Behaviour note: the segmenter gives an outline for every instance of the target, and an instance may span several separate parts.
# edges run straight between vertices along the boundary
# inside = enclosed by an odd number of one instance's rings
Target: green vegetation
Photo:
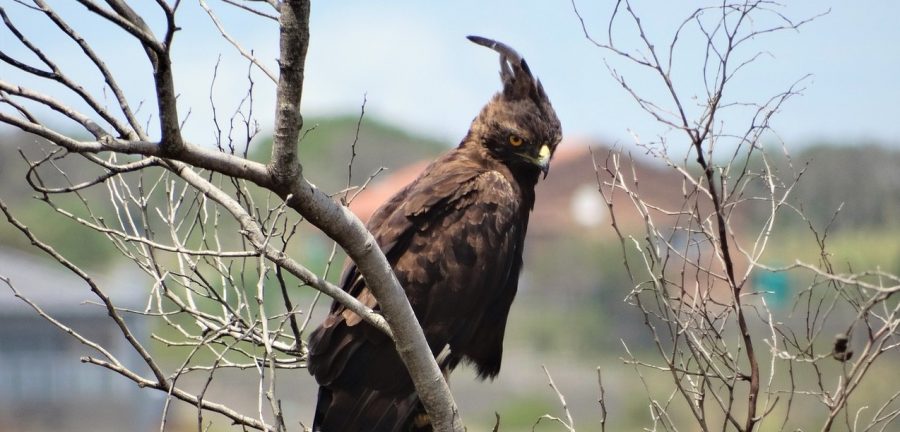
[[[395,169],[420,160],[433,158],[447,148],[447,144],[430,138],[414,135],[366,115],[360,124],[357,116],[344,116],[328,118],[310,118],[305,121],[304,135],[299,148],[299,156],[304,168],[304,175],[323,190],[333,192],[338,191],[348,186],[348,166],[352,156],[354,141],[356,155],[353,159],[352,184],[359,185],[381,168]],[[270,136],[261,140],[248,155],[250,159],[262,162],[267,161],[270,156],[272,140]],[[357,135],[357,126],[359,122],[359,135]]]

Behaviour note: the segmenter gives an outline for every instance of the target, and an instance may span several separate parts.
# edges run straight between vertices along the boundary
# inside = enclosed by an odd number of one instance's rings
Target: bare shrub
[[[774,96],[760,100],[736,100],[732,95],[744,79],[761,79],[745,71],[767,53],[751,47],[773,33],[796,30],[817,17],[796,21],[785,16],[784,6],[768,1],[729,2],[693,10],[666,41],[652,40],[631,1],[616,1],[603,38],[598,40],[582,18],[586,38],[612,57],[605,62],[611,74],[642,109],[668,130],[648,142],[635,136],[636,147],[681,177],[681,197],[653,198],[632,168],[631,154],[621,151],[594,156],[600,190],[613,217],[612,223],[621,244],[624,263],[634,285],[626,300],[642,314],[657,354],[649,359],[625,345],[626,359],[643,381],[651,411],[649,430],[793,430],[817,426],[824,432],[839,426],[848,430],[887,430],[900,414],[896,393],[880,400],[852,400],[877,361],[897,348],[898,304],[892,297],[900,288],[897,276],[881,271],[840,271],[830,257],[826,243],[829,227],[815,227],[791,197],[806,167],[792,162],[783,144],[765,147],[763,140],[778,139],[769,127],[771,118],[787,100],[801,92],[805,77]],[[778,267],[767,265],[767,248],[778,233],[779,222],[787,217],[805,220],[819,253],[819,261]],[[792,280],[792,308],[773,308],[764,289],[755,286],[761,277],[774,274]],[[636,231],[623,230],[618,220],[635,212],[645,224]],[[683,51],[700,48],[702,63],[684,65]],[[663,96],[647,96],[649,84],[638,79],[649,79],[664,87]],[[635,73],[632,77],[619,72],[619,65]],[[627,32],[638,36],[630,39],[619,34]],[[701,41],[694,47],[683,41]]]

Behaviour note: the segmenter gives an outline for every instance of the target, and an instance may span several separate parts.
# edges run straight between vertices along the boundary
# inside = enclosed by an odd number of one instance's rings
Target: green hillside
[[[358,186],[380,168],[393,169],[424,158],[431,159],[448,148],[450,144],[406,132],[399,128],[368,117],[361,122],[357,136],[358,116],[306,119],[305,134],[300,144],[300,156],[306,178],[327,192],[336,192],[348,186],[348,167],[356,140],[351,183]],[[49,154],[51,148],[37,138],[23,133],[15,132],[0,136],[0,196],[21,220],[34,230],[37,235],[82,266],[92,269],[109,269],[122,258],[111,243],[103,236],[54,210],[24,181],[28,166],[19,153],[19,148],[33,161]],[[107,188],[101,183],[75,194],[57,194],[50,196],[51,201],[77,216],[86,216],[91,211],[114,221],[116,213],[109,203]],[[96,178],[103,171],[79,156],[60,152],[56,156],[65,156],[54,163],[67,173],[65,177],[48,164],[40,171],[42,179],[49,185],[63,186]],[[35,252],[25,237],[4,220],[0,225],[0,245]],[[250,158],[260,162],[268,161],[271,148],[271,137],[262,137],[251,143]],[[144,176],[130,175],[129,182],[152,182],[161,170],[149,170]],[[150,199],[155,206],[162,203],[160,195]],[[251,186],[251,194],[264,196]],[[331,249],[323,244],[318,249]],[[90,211],[83,203],[90,202]]]
[[[412,134],[400,128],[366,116],[360,124],[358,116],[347,116],[305,119],[304,134],[300,144],[300,158],[307,178],[325,191],[331,192],[340,190],[348,186],[348,167],[355,147],[351,184],[359,185],[380,168],[395,169],[419,160],[432,158],[449,148],[449,144],[432,139]],[[266,137],[253,148],[249,155],[250,159],[262,162],[267,161],[270,154],[272,141],[271,137]],[[357,136],[357,124],[360,129]]]

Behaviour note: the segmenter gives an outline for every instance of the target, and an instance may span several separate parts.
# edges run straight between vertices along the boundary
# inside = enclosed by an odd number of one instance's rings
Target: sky
[[[598,138],[613,143],[651,142],[661,135],[674,142],[682,138],[641,110],[632,97],[610,74],[611,69],[623,75],[634,90],[670,111],[673,106],[658,76],[590,43],[569,1],[473,1],[438,2],[345,0],[313,2],[302,112],[307,116],[359,113],[364,100],[366,115],[454,144],[464,135],[472,118],[499,87],[497,54],[464,39],[471,33],[505,42],[521,53],[543,84],[558,113],[566,136]],[[729,84],[726,96],[730,102],[764,102],[806,76],[797,86],[801,94],[788,100],[772,118],[773,135],[766,140],[781,139],[791,148],[819,141],[844,142],[874,141],[900,148],[900,87],[895,83],[900,64],[899,2],[885,0],[863,2],[797,0],[775,9],[795,21],[829,12],[798,29],[771,33],[754,38],[734,54],[740,62],[761,53],[757,60],[741,70]],[[214,135],[211,93],[222,128],[241,103],[253,78],[253,115],[263,130],[270,132],[274,113],[274,85],[259,71],[248,72],[248,63],[220,35],[198,1],[185,0],[181,3],[176,21],[181,28],[173,45],[175,77],[185,134],[193,143],[212,144]],[[152,124],[152,83],[147,60],[134,42],[99,19],[90,17],[81,7],[69,1],[50,1],[108,61],[134,105],[144,102],[139,115]],[[25,34],[60,64],[65,72],[112,103],[95,71],[86,65],[82,54],[39,14],[9,0],[0,0],[0,4]],[[207,0],[229,34],[277,73],[277,28],[270,20],[246,15],[221,1]],[[698,114],[697,104],[703,101],[703,45],[697,30],[686,30],[679,40],[673,61],[672,78],[690,116]],[[677,26],[702,2],[632,1],[656,49],[665,51]],[[615,2],[576,1],[590,35],[603,40]],[[6,64],[1,64],[0,80],[33,87],[84,108],[57,87],[25,76]],[[617,46],[630,53],[641,47],[638,34],[623,13],[612,28]],[[3,51],[40,66],[39,60],[22,49],[6,29],[1,29],[0,41]],[[725,132],[746,129],[750,111],[737,108],[722,117]],[[132,2],[159,34],[164,26],[153,1]],[[774,23],[772,14],[761,14],[750,24],[761,30]]]

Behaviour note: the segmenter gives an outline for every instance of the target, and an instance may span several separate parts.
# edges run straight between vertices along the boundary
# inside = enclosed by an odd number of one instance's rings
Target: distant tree
[[[900,175],[895,168],[900,164],[900,155],[897,151],[871,144],[852,144],[836,145],[822,144],[813,146],[798,153],[794,159],[799,163],[808,163],[809,167],[797,191],[798,199],[804,203],[804,209],[811,219],[819,224],[827,223],[833,216],[836,209],[841,208],[840,217],[835,220],[835,228],[861,229],[897,225],[896,215],[900,210]]]

